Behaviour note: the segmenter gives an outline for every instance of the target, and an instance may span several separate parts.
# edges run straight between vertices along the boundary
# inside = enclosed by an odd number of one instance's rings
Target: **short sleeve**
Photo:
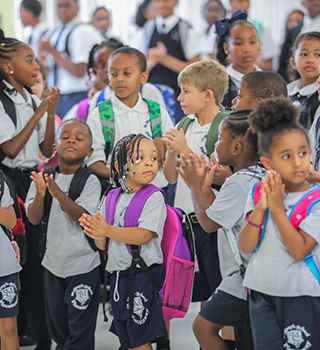
[[[196,56],[206,52],[207,50],[204,46],[202,38],[201,40],[201,35],[192,28],[189,28],[188,33],[187,39],[184,45],[184,50],[185,56],[187,60],[191,59]]]
[[[174,126],[172,120],[169,115],[166,109],[160,107],[161,115],[161,120],[162,132],[163,134],[167,131],[173,128]]]
[[[0,102],[0,118],[1,122],[0,135],[0,145],[5,142],[12,139],[15,135],[16,130],[15,126],[10,117],[6,112],[3,105],[1,101]]]
[[[221,189],[218,196],[207,210],[206,212],[209,218],[221,226],[226,228],[231,229],[242,221],[244,216],[244,210],[246,203],[246,196],[238,182],[231,178],[229,178],[225,183]]]
[[[312,208],[309,214],[305,219],[300,222],[299,228],[306,232],[309,235],[315,239],[318,245],[320,244],[320,227],[319,223],[320,211],[320,202],[317,202]]]
[[[10,191],[8,186],[5,182],[4,184],[4,189],[0,189],[0,191],[4,191],[3,192],[1,199],[1,207],[3,208],[7,208],[12,205],[14,204],[14,200],[12,198],[10,194]]]
[[[77,198],[75,202],[80,206],[86,210],[90,215],[94,215],[96,212],[98,208],[100,202],[101,192],[101,186],[99,181],[97,177],[94,174],[90,175],[82,191],[80,196]]]
[[[163,229],[167,214],[166,209],[164,198],[161,192],[157,191],[150,196],[147,200],[139,219],[138,223],[138,227],[143,228],[150,231],[155,233],[156,236],[162,237]]]

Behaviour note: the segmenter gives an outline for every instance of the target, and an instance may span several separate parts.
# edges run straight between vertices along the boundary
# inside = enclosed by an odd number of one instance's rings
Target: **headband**
[[[247,16],[248,16],[247,12],[239,9],[235,12],[232,15],[230,19],[226,18],[220,21],[218,19],[215,23],[216,32],[219,37],[226,35],[229,29],[231,24],[239,20],[247,20]]]

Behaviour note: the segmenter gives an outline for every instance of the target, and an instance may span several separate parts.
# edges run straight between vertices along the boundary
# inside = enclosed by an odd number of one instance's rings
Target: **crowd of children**
[[[74,107],[62,121],[54,114],[61,95],[59,89],[46,87],[46,71],[29,45],[13,38],[7,38],[0,29],[0,176],[12,181],[17,195],[25,202],[26,214],[24,220],[26,231],[27,261],[20,267],[18,251],[10,231],[15,225],[14,197],[6,181],[0,187],[0,335],[2,350],[19,350],[19,335],[29,323],[37,350],[50,350],[53,339],[57,350],[93,350],[101,285],[101,264],[107,250],[106,270],[110,276],[110,296],[113,320],[110,331],[118,336],[121,349],[152,350],[152,343],[157,343],[157,350],[169,350],[175,334],[170,334],[170,324],[163,318],[162,301],[154,283],[161,285],[165,279],[161,242],[167,215],[165,195],[170,195],[171,185],[176,185],[173,205],[181,209],[189,218],[194,235],[197,264],[191,300],[201,302],[201,309],[193,324],[194,334],[202,350],[229,350],[320,349],[318,313],[320,309],[320,233],[317,222],[320,209],[319,169],[320,149],[320,32],[308,32],[299,35],[294,44],[290,63],[296,75],[288,85],[278,73],[261,70],[256,64],[260,46],[258,28],[247,20],[246,11],[237,10],[230,19],[216,20],[214,24],[217,36],[217,50],[210,60],[200,60],[192,28],[172,13],[178,1],[153,1],[162,15],[145,27],[145,54],[114,39],[108,39],[93,47],[89,55],[88,78],[96,83],[94,93]],[[131,202],[150,182],[160,188],[150,195],[141,211],[132,208],[138,218],[136,227],[126,227],[126,216]],[[155,77],[173,89],[180,112],[170,115],[160,87],[151,84]],[[143,268],[132,269],[135,257],[127,245],[140,247],[140,254],[151,273],[145,273]],[[209,0],[204,10],[221,19],[224,9],[221,2]],[[118,188],[120,194],[113,209],[108,204],[106,189]],[[19,312],[27,317],[25,323],[16,319]],[[228,329],[234,329],[234,339],[227,334]],[[173,37],[179,36],[178,45]]]

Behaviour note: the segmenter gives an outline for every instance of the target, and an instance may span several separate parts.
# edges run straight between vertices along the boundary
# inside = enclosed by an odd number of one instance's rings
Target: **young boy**
[[[110,84],[113,91],[110,101],[104,101],[103,110],[101,113],[101,104],[96,108],[92,112],[87,118],[87,122],[91,129],[93,134],[93,155],[85,162],[90,170],[98,176],[105,179],[109,179],[110,175],[110,155],[114,144],[124,136],[133,133],[137,134],[141,133],[151,138],[153,138],[157,148],[159,165],[162,166],[165,154],[165,145],[162,140],[161,136],[168,130],[172,128],[173,124],[167,111],[157,104],[157,111],[151,110],[149,102],[141,98],[140,90],[140,86],[148,80],[148,74],[146,66],[146,58],[140,51],[129,47],[124,47],[116,50],[110,56],[108,69]],[[168,184],[160,170],[153,184],[163,189]],[[158,114],[156,129],[162,129],[157,135],[153,135],[151,117],[152,112]],[[113,133],[113,142],[107,141],[105,137]],[[113,127],[108,129],[108,124],[110,127],[110,119],[113,119]]]
[[[194,152],[203,155],[205,159],[209,162],[210,156],[208,149],[211,145],[206,142],[212,131],[215,133],[215,140],[210,139],[213,144],[217,141],[219,123],[227,113],[219,113],[219,106],[223,98],[228,82],[228,75],[224,67],[218,63],[213,61],[201,61],[190,65],[182,70],[178,77],[178,82],[181,89],[181,93],[178,98],[183,110],[188,116],[180,122],[183,123],[187,119],[190,123],[185,133],[180,127],[178,123],[177,129],[172,129],[165,133],[164,138],[166,142],[168,151],[166,160],[164,166],[164,172],[167,179],[171,184],[177,182],[175,201],[174,205],[184,210],[190,217],[195,235],[196,249],[199,265],[199,272],[196,272],[192,301],[202,301],[202,306],[211,295],[219,284],[221,280],[217,250],[217,234],[207,234],[201,227],[195,215],[190,191],[186,184],[178,174],[176,169],[177,163],[177,157],[181,154],[189,154]]]
[[[142,31],[136,36],[132,45],[146,54],[148,61],[148,70],[150,74],[149,82],[163,85],[171,87],[175,93],[175,98],[177,98],[180,92],[177,82],[178,73],[189,64],[201,60],[201,54],[207,52],[206,48],[203,44],[200,35],[193,29],[191,25],[177,16],[174,12],[175,8],[178,4],[178,0],[152,0],[157,16],[155,20],[151,20],[146,23]],[[176,106],[175,122],[177,122],[184,116],[177,101]]]
[[[278,96],[282,96],[287,97],[288,93],[286,83],[282,76],[277,73],[273,72],[260,71],[256,71],[244,75],[240,81],[240,83],[237,96],[232,100],[232,111],[236,111],[244,109],[254,109],[257,102],[264,99]]]
[[[31,224],[38,225],[43,219],[47,204],[46,188],[52,197],[52,202],[48,220],[46,248],[42,264],[44,268],[45,297],[48,325],[51,337],[57,344],[59,349],[94,349],[94,335],[100,296],[100,281],[99,272],[100,258],[98,252],[93,251],[83,233],[78,221],[83,213],[95,213],[99,204],[100,199],[101,187],[98,179],[91,173],[87,179],[78,198],[74,202],[68,195],[73,186],[72,181],[77,172],[81,168],[85,158],[90,156],[92,152],[92,135],[88,125],[78,119],[63,122],[57,131],[54,147],[59,156],[59,166],[53,175],[32,172],[31,178],[32,182],[26,200],[27,213]]]

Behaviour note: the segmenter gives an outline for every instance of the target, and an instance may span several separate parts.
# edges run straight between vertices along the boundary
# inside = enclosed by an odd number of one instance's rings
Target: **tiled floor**
[[[192,323],[198,312],[200,307],[199,303],[192,303],[190,308],[185,318],[181,319],[176,319],[171,322],[171,350],[198,350],[199,347],[194,337],[192,330]],[[118,338],[108,331],[110,324],[110,319],[108,323],[103,322],[102,309],[99,313],[97,328],[96,333],[96,345],[95,350],[117,350],[119,346]],[[34,346],[32,347],[21,347],[20,350],[33,350]],[[52,349],[56,348],[53,345]]]

